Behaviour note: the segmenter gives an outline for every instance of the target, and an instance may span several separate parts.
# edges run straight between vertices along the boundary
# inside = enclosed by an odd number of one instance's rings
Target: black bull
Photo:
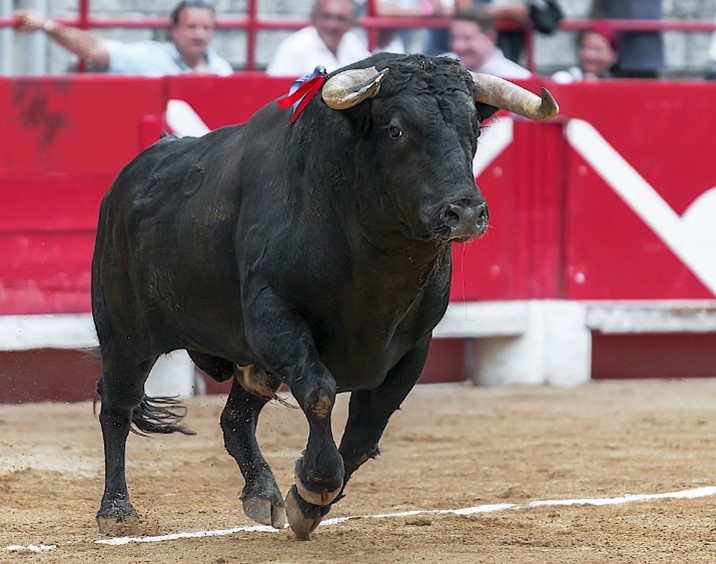
[[[433,330],[447,308],[451,272],[450,245],[481,235],[487,227],[487,210],[471,169],[481,122],[501,107],[537,120],[554,116],[557,104],[544,89],[541,98],[505,81],[468,72],[452,59],[382,54],[335,72],[292,125],[292,111],[271,103],[256,113],[246,124],[222,128],[199,138],[163,138],[123,168],[102,202],[92,269],[92,305],[104,365],[98,387],[105,458],[105,488],[97,518],[102,533],[117,534],[136,528],[138,517],[129,500],[124,471],[126,440],[132,424],[143,433],[191,432],[181,425],[181,404],[168,398],[145,397],[144,381],[159,355],[183,347],[201,369],[217,381],[233,380],[221,421],[226,449],[238,464],[245,481],[241,497],[245,513],[258,522],[283,528],[286,518],[298,538],[306,538],[341,495],[352,473],[379,452],[378,442],[389,419],[416,382],[426,359]],[[288,386],[306,417],[310,428],[305,451],[295,464],[295,483],[284,498],[254,436],[259,413],[283,382]],[[338,392],[351,392],[348,421],[338,448],[331,433],[331,412]]]

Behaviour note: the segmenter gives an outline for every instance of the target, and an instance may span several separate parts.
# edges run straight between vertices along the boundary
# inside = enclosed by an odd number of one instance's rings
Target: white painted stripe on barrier
[[[44,348],[79,349],[99,346],[91,313],[82,314],[54,314],[0,315],[0,351],[14,351]],[[506,300],[504,301],[472,302],[451,302],[444,317],[434,331],[435,337],[483,337],[519,335],[527,329],[529,300]],[[658,305],[658,301],[645,302],[647,308],[651,302]],[[712,305],[716,306],[716,301],[711,301]]]
[[[90,313],[78,314],[17,315],[0,315],[0,351],[6,351],[27,350],[40,348],[78,349],[93,347],[98,345],[94,324]]]
[[[514,124],[512,118],[501,118],[494,120],[486,127],[481,130],[477,151],[473,161],[473,173],[475,177],[479,177],[486,168],[512,143],[514,134]]]
[[[444,338],[457,338],[470,337],[474,338],[504,336],[517,336],[526,332],[529,326],[530,302],[521,300],[511,300],[509,301],[463,302],[456,301],[450,302],[445,314],[433,332],[433,337]]]
[[[538,500],[522,504],[490,504],[458,509],[436,510],[417,510],[364,516],[360,517],[352,516],[332,518],[321,522],[319,526],[332,526],[356,519],[383,519],[407,517],[422,515],[446,515],[450,514],[463,516],[481,513],[490,513],[508,510],[522,510],[546,506],[562,506],[585,505],[605,506],[647,501],[669,499],[693,499],[716,495],[716,486],[710,486],[687,490],[654,494],[627,494],[623,496],[610,498],[595,498],[552,500]],[[281,530],[259,525],[220,530],[188,532],[148,537],[126,537],[96,540],[96,543],[110,545],[124,545],[134,543],[159,542],[169,540],[229,535],[241,532],[277,532]]]
[[[165,115],[167,123],[175,135],[182,137],[187,136],[200,137],[211,131],[210,129],[196,112],[190,104],[183,100],[175,99],[170,99],[167,104]]]

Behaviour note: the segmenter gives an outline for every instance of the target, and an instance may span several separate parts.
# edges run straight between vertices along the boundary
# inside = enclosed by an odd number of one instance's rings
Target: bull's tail
[[[186,414],[187,409],[183,402],[174,397],[157,397],[151,398],[145,395],[140,404],[133,410],[131,431],[138,435],[145,436],[150,433],[157,434],[169,434],[177,432],[187,435],[194,435],[194,432],[181,423]]]

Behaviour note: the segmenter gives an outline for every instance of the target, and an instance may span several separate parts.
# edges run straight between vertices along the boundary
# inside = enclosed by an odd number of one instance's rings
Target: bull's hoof
[[[316,492],[308,489],[303,485],[299,475],[299,464],[297,463],[295,468],[294,475],[295,485],[298,495],[304,500],[314,505],[323,506],[327,505],[333,501],[338,496],[342,489],[342,485],[332,490],[324,489],[319,492]]]
[[[96,516],[100,534],[111,536],[130,536],[139,534],[140,530],[139,525],[139,516],[129,501],[122,501],[120,502],[114,502],[105,507],[101,507]]]
[[[313,492],[303,487],[297,479],[296,482],[297,494],[303,499],[309,503],[320,506],[327,505],[336,499],[342,488],[337,488],[336,490],[330,491],[324,490],[320,493]]]
[[[331,506],[321,507],[310,504],[305,501],[298,495],[296,485],[289,488],[285,501],[286,514],[290,527],[296,536],[297,540],[304,541],[310,539],[310,535],[320,523],[325,515],[329,512]]]
[[[252,497],[242,499],[243,510],[246,516],[259,523],[265,525],[269,525],[277,529],[284,529],[286,522],[286,514],[282,499],[280,504],[273,504],[270,500],[261,498]]]

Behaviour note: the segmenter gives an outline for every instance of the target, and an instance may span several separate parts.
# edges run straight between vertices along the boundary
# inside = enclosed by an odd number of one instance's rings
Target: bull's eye
[[[395,126],[389,126],[388,131],[389,135],[393,138],[398,138],[402,136],[403,132],[399,127]]]

